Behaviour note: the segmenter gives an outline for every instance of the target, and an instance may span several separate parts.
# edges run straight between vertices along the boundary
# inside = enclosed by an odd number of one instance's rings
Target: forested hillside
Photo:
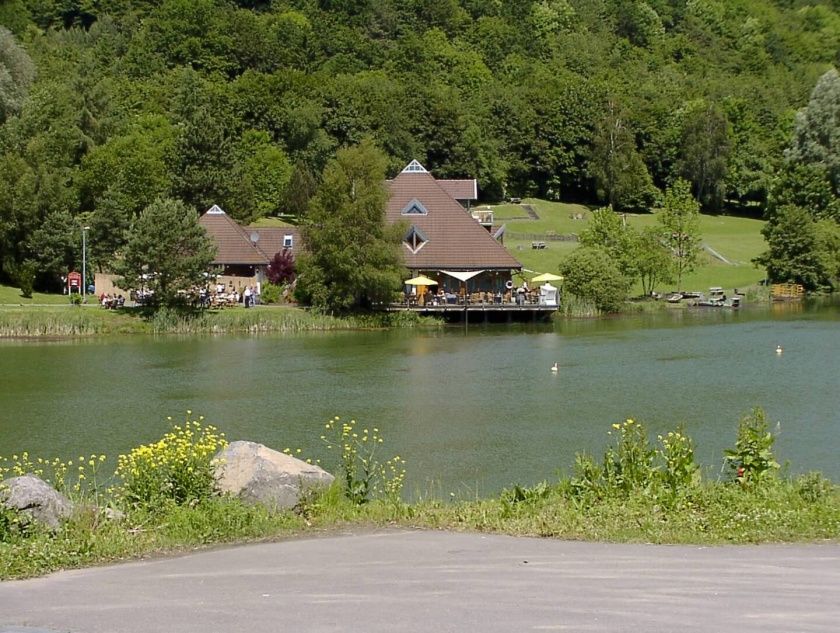
[[[93,261],[106,265],[132,219],[157,196],[176,197],[200,211],[217,203],[242,222],[278,212],[300,213],[335,150],[370,137],[388,154],[392,172],[415,157],[439,177],[477,177],[484,199],[518,196],[611,203],[617,208],[643,208],[656,203],[665,187],[681,176],[692,182],[693,192],[705,207],[763,214],[769,191],[784,164],[797,110],[806,105],[818,79],[839,62],[840,0],[0,0],[0,278],[12,278],[23,262],[31,262],[43,287],[79,257],[79,225],[89,225]]]

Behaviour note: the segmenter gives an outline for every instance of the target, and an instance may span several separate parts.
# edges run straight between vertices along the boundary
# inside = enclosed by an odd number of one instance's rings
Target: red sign
[[[73,271],[68,274],[67,280],[68,288],[72,288],[77,289],[81,287],[82,277],[80,273]]]

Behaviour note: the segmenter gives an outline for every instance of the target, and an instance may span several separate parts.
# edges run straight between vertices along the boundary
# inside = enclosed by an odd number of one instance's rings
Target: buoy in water
[[[783,348],[779,345],[777,345],[776,352],[778,354],[782,354],[783,352]]]
[[[555,373],[559,371],[559,368],[558,363],[555,362],[551,368],[551,372],[553,372]]]

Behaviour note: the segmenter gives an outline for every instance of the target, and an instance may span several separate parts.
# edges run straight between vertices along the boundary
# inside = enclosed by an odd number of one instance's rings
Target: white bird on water
[[[551,368],[551,372],[556,373],[559,371],[559,367],[557,362],[555,362]]]
[[[779,345],[777,345],[776,350],[776,354],[780,354],[779,355],[783,353],[783,348]]]

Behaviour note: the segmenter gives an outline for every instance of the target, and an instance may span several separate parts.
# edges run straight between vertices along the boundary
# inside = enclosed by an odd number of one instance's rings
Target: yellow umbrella
[[[564,277],[550,273],[543,273],[533,278],[530,281],[540,283],[540,282],[563,281]]]
[[[404,281],[405,285],[422,286],[437,285],[437,282],[427,277],[421,275],[417,277]]]

